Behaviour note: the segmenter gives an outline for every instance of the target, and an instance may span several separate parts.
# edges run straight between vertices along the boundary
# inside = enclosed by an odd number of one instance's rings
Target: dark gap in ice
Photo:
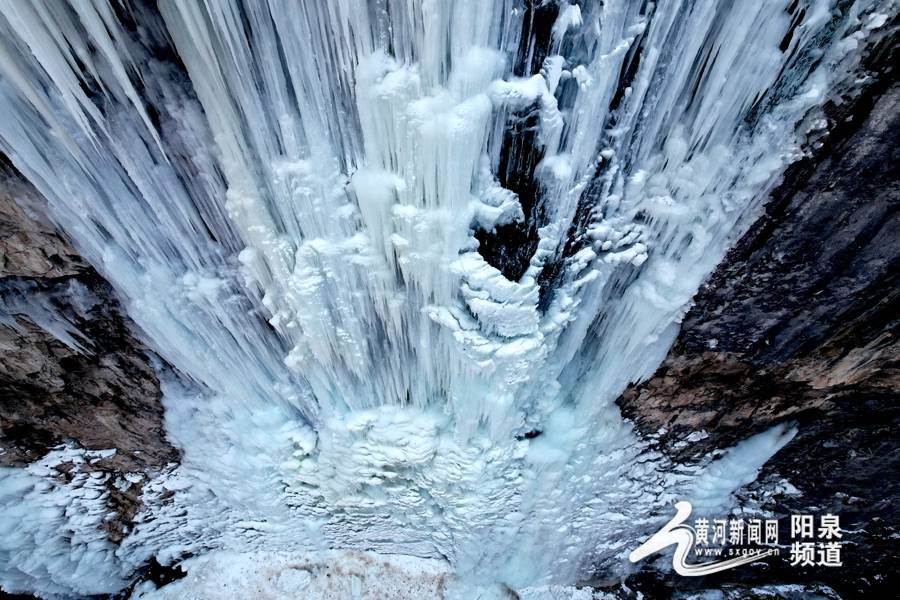
[[[555,3],[550,3],[543,0],[527,0],[523,21],[523,28],[513,73],[517,76],[521,77],[536,73],[543,63],[549,52],[552,35],[552,29],[559,12],[559,6]]]
[[[519,441],[534,439],[542,434],[542,430],[530,430],[523,433],[515,435],[515,439]]]
[[[627,92],[631,86],[640,64],[640,59],[646,34],[642,33],[635,38],[628,50],[620,71],[616,91],[610,103],[610,113],[614,113],[619,107]]]
[[[540,200],[540,187],[534,176],[536,167],[544,156],[538,141],[539,107],[535,105],[522,113],[514,113],[510,118],[504,134],[497,177],[501,185],[517,194],[525,217],[524,222],[512,223],[495,227],[492,231],[477,230],[475,236],[479,243],[478,251],[487,262],[501,271],[506,278],[517,282],[526,271],[538,245],[538,228],[545,224],[544,208]]]
[[[139,577],[128,587],[114,596],[110,596],[111,600],[123,600],[130,597],[138,585],[147,582],[151,582],[158,589],[168,584],[186,577],[187,573],[179,564],[167,565],[163,565],[158,562],[156,557],[152,557],[139,571]]]
[[[806,12],[805,8],[799,11],[792,19],[790,26],[779,46],[780,52],[787,52],[794,34],[798,26],[802,21],[805,16]],[[793,12],[791,9],[786,12]]]

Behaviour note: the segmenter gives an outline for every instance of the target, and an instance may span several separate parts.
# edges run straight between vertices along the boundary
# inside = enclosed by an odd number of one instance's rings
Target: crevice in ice
[[[522,28],[513,72],[517,77],[524,77],[537,71],[543,63],[549,52],[553,40],[554,26],[556,25],[560,10],[559,4],[555,2],[545,2],[538,0],[525,0],[521,24]]]
[[[541,146],[538,142],[538,131],[540,120],[538,105],[534,105],[521,111],[513,111],[504,129],[504,136],[501,148],[498,172],[499,186],[515,194],[524,216],[522,220],[477,230],[474,237],[479,241],[478,252],[489,264],[498,268],[508,280],[517,281],[523,276],[538,245],[538,228],[544,225],[546,220],[540,201],[541,189],[535,178],[535,171],[542,157]]]

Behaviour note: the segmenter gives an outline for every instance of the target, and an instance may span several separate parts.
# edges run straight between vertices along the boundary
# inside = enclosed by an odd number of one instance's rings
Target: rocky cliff
[[[759,480],[786,478],[799,491],[771,502],[778,514],[838,512],[849,534],[843,569],[761,569],[723,574],[715,583],[825,581],[846,598],[896,589],[895,547],[900,493],[896,476],[900,463],[898,390],[900,386],[898,324],[900,320],[900,184],[897,179],[900,90],[893,71],[893,41],[873,50],[867,61],[876,81],[864,95],[827,106],[828,134],[808,158],[792,166],[768,205],[765,216],[741,239],[695,299],[673,348],[652,379],[630,387],[618,401],[623,411],[646,435],[662,431],[661,449],[684,459],[721,448],[780,422],[797,422],[800,434],[765,466]],[[689,446],[678,443],[687,433],[705,431],[709,437]],[[662,588],[670,593],[672,581]]]
[[[138,507],[141,485],[136,482],[121,490],[111,483],[130,473],[148,473],[178,459],[178,453],[165,439],[159,384],[150,363],[152,355],[134,336],[132,327],[109,284],[85,263],[60,233],[42,217],[41,199],[28,184],[6,168],[0,198],[0,347],[4,353],[0,368],[0,394],[4,399],[0,413],[0,466],[22,466],[43,457],[49,450],[62,444],[90,450],[116,450],[92,465],[92,471],[109,474],[110,505],[119,515],[108,521],[110,539],[119,540]],[[72,464],[58,466],[60,478],[66,478]]]

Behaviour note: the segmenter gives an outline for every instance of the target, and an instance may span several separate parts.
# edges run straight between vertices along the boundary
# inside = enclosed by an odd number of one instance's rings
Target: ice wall
[[[153,554],[168,559],[214,547],[355,548],[447,558],[463,572],[516,584],[572,581],[594,568],[614,569],[656,508],[673,499],[694,475],[645,449],[612,403],[628,383],[649,375],[665,354],[692,296],[732,243],[752,222],[785,166],[797,158],[825,95],[848,82],[863,38],[897,8],[892,0],[524,2],[520,0],[161,1],[154,7],[128,3],[1,0],[0,5],[0,147],[47,198],[49,214],[122,296],[144,339],[179,375],[165,367],[168,434],[184,451],[184,464],[147,485],[142,520],[117,553],[123,573]]]

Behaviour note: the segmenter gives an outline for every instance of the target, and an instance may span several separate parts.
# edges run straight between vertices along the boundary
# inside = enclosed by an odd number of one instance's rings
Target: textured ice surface
[[[518,587],[575,581],[594,572],[620,573],[626,553],[662,520],[670,502],[691,492],[710,505],[723,504],[787,438],[775,431],[707,468],[671,465],[623,422],[614,401],[627,384],[648,376],[663,358],[693,295],[733,242],[751,224],[786,165],[797,157],[826,94],[849,85],[861,40],[897,10],[892,0],[732,2],[710,0],[526,3],[511,0],[270,2],[164,0],[154,9],[99,0],[79,2],[0,0],[0,147],[47,199],[50,216],[120,293],[145,342],[176,371],[162,366],[169,437],[184,451],[183,463],[146,483],[140,520],[113,558],[100,538],[58,535],[60,516],[34,510],[0,566],[0,585],[43,592],[115,590],[127,572],[154,555],[164,562],[213,549],[315,551],[337,547],[445,559],[470,582]],[[64,515],[85,498],[46,475],[3,470],[4,497],[28,509],[49,501]],[[57,565],[68,552],[93,568],[77,581]],[[42,318],[47,329],[71,345],[78,340],[63,318]],[[92,498],[91,515],[104,511],[103,495]],[[27,314],[44,315],[40,301]]]
[[[375,599],[408,600],[442,599],[451,600],[507,600],[513,597],[511,588],[501,585],[470,585],[456,578],[450,565],[440,560],[359,552],[331,551],[311,554],[260,552],[242,554],[215,552],[184,562],[187,576],[158,590],[152,583],[140,584],[131,598],[143,600],[180,600],[184,598],[214,598],[221,600],[300,598],[307,600],[352,600]],[[518,597],[528,600],[614,600],[615,596],[569,586],[544,586],[514,590]]]
[[[301,598],[305,600],[366,600],[370,599],[425,600],[508,600],[515,597],[524,600],[616,600],[636,594],[625,586],[609,586],[608,590],[572,585],[546,585],[512,589],[501,584],[473,585],[457,579],[450,565],[440,560],[359,552],[333,551],[310,554],[259,552],[239,554],[218,551],[185,562],[187,577],[158,589],[151,583],[139,584],[131,598],[143,600],[180,600],[184,598],[225,600]],[[838,596],[826,586],[786,584],[744,588],[696,590],[677,593],[675,597],[684,600],[724,600],[728,598],[830,598]],[[645,597],[637,591],[636,598]]]
[[[0,564],[3,570],[2,588],[9,593],[27,593],[36,590],[44,594],[80,595],[99,594],[122,587],[127,581],[115,556],[115,546],[108,541],[102,525],[111,515],[105,504],[107,493],[105,484],[109,474],[91,471],[91,461],[114,454],[115,450],[88,451],[62,446],[24,469],[0,467]],[[55,469],[65,464],[67,476],[64,480]]]
[[[310,600],[347,600],[353,598],[388,598],[400,600],[417,600],[442,597],[453,570],[443,561],[400,556],[378,555],[373,553],[332,551],[312,555],[265,552],[242,554],[215,552],[186,562],[187,577],[156,590],[152,583],[141,585],[132,597],[144,600],[159,600],[191,598],[217,598],[223,600],[302,598]]]

